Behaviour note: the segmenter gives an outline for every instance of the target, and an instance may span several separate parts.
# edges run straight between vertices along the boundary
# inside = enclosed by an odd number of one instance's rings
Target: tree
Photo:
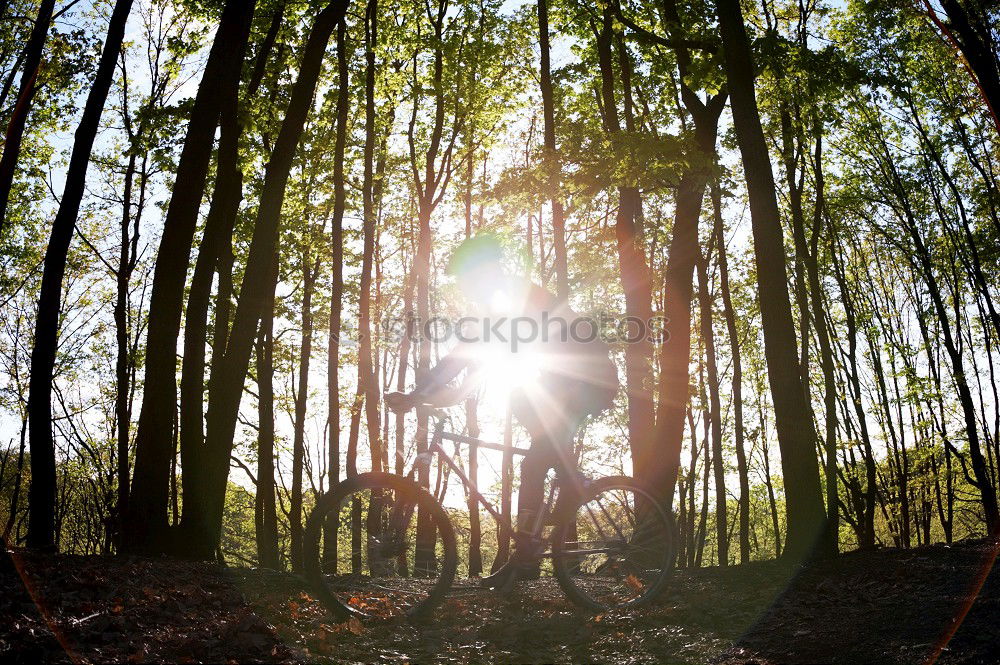
[[[205,451],[196,483],[186,491],[189,501],[199,508],[186,524],[189,536],[185,545],[187,553],[202,558],[211,556],[219,542],[226,485],[237,417],[252,346],[261,317],[267,304],[267,284],[270,278],[270,257],[274,254],[280,223],[280,214],[291,166],[315,90],[327,44],[334,30],[347,11],[348,0],[335,0],[318,13],[305,46],[298,74],[283,122],[268,164],[249,253],[233,324],[218,376],[213,373],[209,387],[209,409],[207,414]]]
[[[254,0],[227,0],[195,99],[166,217],[155,268],[150,302],[143,398],[136,435],[136,456],[132,491],[125,528],[126,548],[144,552],[164,552],[170,547],[166,520],[170,466],[174,452],[172,419],[176,406],[176,344],[183,305],[184,284],[200,204],[204,188],[223,96],[216,93],[237,88],[255,4]]]
[[[815,452],[815,437],[804,387],[799,374],[794,329],[788,295],[782,234],[772,171],[756,101],[754,64],[741,8],[736,0],[720,0],[717,7],[734,123],[749,195],[760,304],[770,387],[772,392],[786,495],[787,534],[785,556],[793,561],[813,554],[825,519]]]
[[[348,45],[346,24],[339,24],[337,30],[338,60],[338,93],[336,109],[337,126],[334,153],[334,202],[331,233],[332,265],[331,302],[329,320],[328,369],[328,412],[329,424],[328,469],[329,482],[331,489],[339,480],[340,456],[340,385],[339,381],[341,324],[344,292],[343,265],[343,248],[344,240],[343,225],[346,191],[344,169],[349,103],[349,90]],[[324,532],[324,569],[336,573],[337,557],[337,523],[327,522]]]
[[[31,384],[28,402],[32,480],[30,492],[28,545],[47,548],[55,543],[54,521],[55,517],[56,469],[52,427],[52,378],[57,352],[60,307],[66,262],[84,192],[91,153],[124,38],[125,27],[132,4],[131,0],[117,0],[112,13],[99,64],[74,140],[74,146],[58,211],[54,220],[44,263],[31,361]]]
[[[555,109],[550,60],[550,43],[548,9],[548,0],[537,0],[540,58],[539,80],[542,98],[544,143],[546,170],[550,175],[547,185],[549,192],[551,208],[554,257],[553,269],[556,281],[556,296],[562,301],[568,301],[569,297],[565,219],[565,213],[559,193],[559,164],[556,141]]]
[[[986,2],[955,0],[940,0],[947,19],[943,20],[929,2],[925,0],[926,14],[962,54],[978,85],[980,91],[999,131],[1000,127],[1000,59],[996,43],[996,9]]]
[[[0,239],[4,235],[7,222],[7,209],[23,136],[34,96],[36,92],[38,75],[42,65],[42,59],[46,38],[53,15],[55,0],[42,0],[39,4],[37,14],[27,43],[24,48],[24,66],[16,103],[5,133],[3,152],[0,158]]]

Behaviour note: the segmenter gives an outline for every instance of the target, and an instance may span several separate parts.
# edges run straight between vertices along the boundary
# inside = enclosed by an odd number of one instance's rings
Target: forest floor
[[[526,584],[505,600],[486,592],[455,594],[427,624],[336,622],[293,575],[163,559],[83,557],[20,552],[0,558],[0,663],[88,662],[165,662],[494,663],[543,662],[776,664],[781,663],[930,663],[964,664],[1000,662],[1000,574],[992,570],[996,547],[981,540],[952,545],[846,554],[804,570],[794,571],[771,561],[724,569],[708,568],[678,572],[659,605],[643,611],[591,617],[572,607],[550,578]]]

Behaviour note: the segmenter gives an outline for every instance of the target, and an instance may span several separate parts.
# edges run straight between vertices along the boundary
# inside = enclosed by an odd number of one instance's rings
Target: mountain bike
[[[456,532],[446,509],[426,488],[432,460],[436,457],[458,477],[468,493],[496,520],[500,534],[514,534],[512,521],[485,498],[442,443],[453,441],[457,457],[463,444],[471,447],[471,455],[483,449],[502,450],[508,455],[524,455],[529,451],[446,431],[449,418],[444,411],[432,410],[433,434],[426,450],[419,453],[407,475],[378,472],[363,473],[342,481],[320,498],[308,519],[304,536],[304,573],[317,596],[338,618],[424,618],[445,599],[455,579],[458,562]],[[672,517],[657,501],[655,494],[631,477],[617,476],[589,479],[581,473],[558,473],[549,486],[532,534],[537,560],[551,559],[551,569],[566,596],[580,606],[595,613],[644,605],[655,599],[666,587],[675,559],[675,535]],[[320,546],[323,538],[338,545],[340,568],[349,563],[350,573],[324,573]]]

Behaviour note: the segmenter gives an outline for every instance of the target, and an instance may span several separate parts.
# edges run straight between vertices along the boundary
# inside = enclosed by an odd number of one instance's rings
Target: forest
[[[483,446],[454,447],[455,465],[420,466],[433,449],[436,415],[423,405],[410,414],[390,408],[385,395],[417,390],[452,346],[429,325],[458,319],[473,309],[448,265],[471,238],[495,238],[505,273],[540,287],[574,311],[610,323],[605,340],[622,389],[571,438],[580,469],[590,477],[628,476],[649,490],[673,521],[671,604],[694,603],[701,584],[737,603],[733,589],[771,584],[775,595],[693,651],[639,651],[635,661],[734,662],[782,645],[735,641],[760,617],[778,623],[780,589],[808,591],[794,570],[827,570],[834,580],[849,560],[869,572],[929,556],[928,581],[956,568],[941,557],[970,557],[967,595],[1000,595],[990,572],[1000,540],[1000,61],[1000,9],[981,0],[0,0],[0,428],[0,530],[8,559],[51,624],[28,579],[76,562],[99,580],[107,566],[161,565],[178,578],[226,572],[246,594],[258,572],[290,585],[311,566],[307,519],[324,497],[372,471],[410,476],[442,506],[456,537],[458,579],[495,573],[519,543],[510,528],[520,491],[518,451],[533,442],[510,399],[530,372],[507,357],[484,357],[482,384],[447,411],[449,429]],[[375,661],[379,633],[352,622],[329,624],[332,638],[296,652],[281,629],[262,651],[226,651],[251,625],[195,659]],[[947,647],[969,606],[942,643],[925,634],[926,651],[844,652],[789,650],[772,662],[964,662],[960,640]],[[359,573],[362,506],[356,500],[345,529],[322,526],[322,570]],[[589,634],[571,639],[609,650],[462,652],[461,661],[630,661]],[[68,646],[31,646],[27,633],[0,629],[0,653],[77,661]],[[309,590],[276,614],[327,622]],[[651,626],[686,621],[661,605],[640,616]],[[443,654],[422,632],[422,650],[395,659],[431,662]],[[470,475],[504,520],[484,511],[460,476]],[[154,661],[187,657],[147,646],[144,657]],[[136,654],[105,651],[84,658],[106,663]],[[660,325],[659,334],[630,334],[634,323]],[[544,601],[556,615],[571,608],[557,595]],[[345,652],[336,640],[370,640]],[[1000,648],[995,629],[980,648]],[[417,548],[428,527],[421,507]]]

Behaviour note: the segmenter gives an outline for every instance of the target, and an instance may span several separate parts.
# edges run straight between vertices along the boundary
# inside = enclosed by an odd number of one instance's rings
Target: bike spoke
[[[666,514],[657,508],[653,497],[626,483],[619,486],[610,485],[603,488],[595,488],[576,511],[576,539],[561,543],[557,549],[556,564],[561,572],[561,581],[574,598],[592,608],[612,608],[646,600],[662,588],[671,563],[672,527]]]
[[[330,594],[327,598],[330,604],[342,606],[354,613],[377,618],[389,618],[408,614],[434,602],[447,588],[454,573],[454,535],[449,535],[450,529],[445,513],[426,495],[419,501],[413,499],[421,494],[410,481],[381,474],[388,486],[366,486],[359,481],[360,486],[336,495],[336,505],[325,506],[327,525],[322,531],[324,540],[336,537],[336,568],[318,578]],[[392,486],[407,488],[404,493]]]

